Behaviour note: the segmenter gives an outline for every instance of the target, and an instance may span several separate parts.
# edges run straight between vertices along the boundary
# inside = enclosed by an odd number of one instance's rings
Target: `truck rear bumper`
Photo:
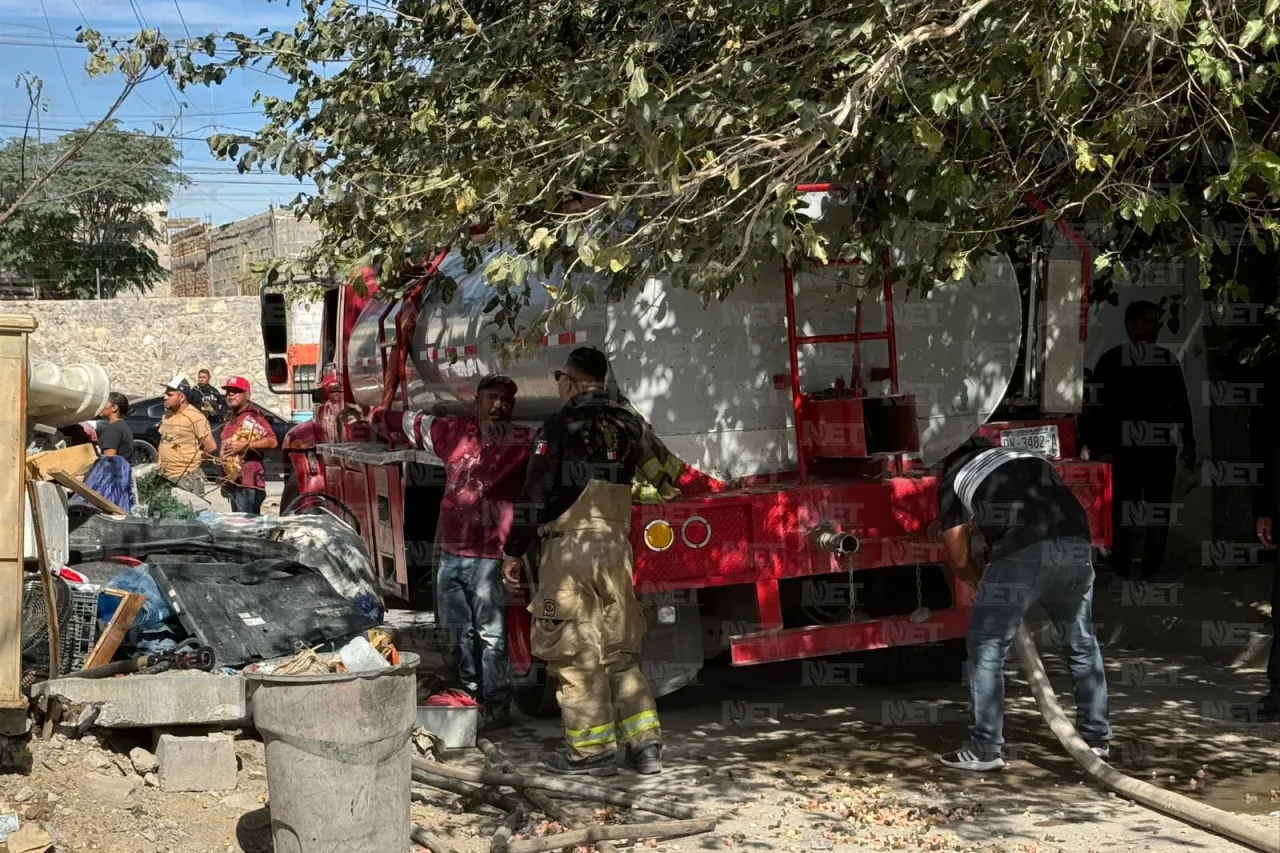
[[[855,623],[845,623],[753,632],[730,637],[731,664],[741,666],[840,654],[852,651],[881,649],[897,646],[927,644],[965,637],[968,631],[971,607],[954,607],[947,610],[934,612],[920,623],[912,622],[909,616],[897,616]]]

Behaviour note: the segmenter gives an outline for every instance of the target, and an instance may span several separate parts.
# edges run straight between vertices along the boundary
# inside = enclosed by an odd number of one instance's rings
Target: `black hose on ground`
[[[1254,824],[1242,817],[1132,778],[1118,771],[1097,756],[1079,735],[1059,704],[1024,619],[1013,642],[1039,710],[1055,735],[1067,751],[1088,774],[1109,789],[1148,808],[1217,834],[1263,853],[1280,853],[1280,835],[1274,826],[1266,828]]]

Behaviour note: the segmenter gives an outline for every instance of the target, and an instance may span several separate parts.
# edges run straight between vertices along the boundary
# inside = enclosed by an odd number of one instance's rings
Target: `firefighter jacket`
[[[539,527],[560,517],[577,501],[590,482],[631,487],[640,461],[644,427],[641,420],[628,408],[615,401],[604,391],[588,391],[574,397],[558,412],[546,421],[536,437],[523,488],[516,500],[513,523],[503,552],[510,557],[523,557],[537,535]]]

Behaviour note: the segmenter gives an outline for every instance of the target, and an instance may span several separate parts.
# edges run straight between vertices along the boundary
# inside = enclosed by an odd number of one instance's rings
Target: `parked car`
[[[135,440],[135,456],[140,464],[157,461],[160,441],[159,427],[164,411],[162,396],[130,399],[130,412],[124,419],[132,430]],[[283,455],[281,451],[285,435],[295,424],[264,408],[259,409],[270,423],[278,442],[278,447],[264,455],[267,478],[271,480],[284,480]],[[202,467],[206,476],[212,479],[221,476],[221,467],[215,462],[209,461]],[[215,443],[221,445],[221,423],[212,424]],[[105,423],[105,419],[96,419],[90,423],[95,430],[100,430]]]

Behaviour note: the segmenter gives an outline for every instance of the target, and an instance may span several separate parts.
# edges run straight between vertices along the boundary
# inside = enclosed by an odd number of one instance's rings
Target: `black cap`
[[[517,384],[509,376],[494,373],[486,376],[479,381],[477,388],[477,393],[481,392],[487,388],[497,385],[505,386],[513,396],[517,394],[518,388]]]
[[[598,382],[604,382],[608,374],[609,368],[607,357],[598,349],[591,347],[580,347],[571,351],[566,363],[578,369],[589,378]]]

